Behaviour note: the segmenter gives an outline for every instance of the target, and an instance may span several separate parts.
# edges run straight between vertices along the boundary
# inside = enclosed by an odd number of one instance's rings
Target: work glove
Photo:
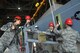
[[[62,43],[63,43],[63,38],[60,37],[56,39],[57,42]]]

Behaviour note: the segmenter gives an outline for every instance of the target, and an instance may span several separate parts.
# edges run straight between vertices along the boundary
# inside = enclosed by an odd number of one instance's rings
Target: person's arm
[[[6,24],[1,27],[0,30],[5,31],[11,31],[15,28],[12,28],[12,22],[10,22]]]
[[[57,30],[57,29],[59,26],[59,24],[57,24],[54,29],[54,33],[58,35],[61,35],[62,31],[63,30]]]

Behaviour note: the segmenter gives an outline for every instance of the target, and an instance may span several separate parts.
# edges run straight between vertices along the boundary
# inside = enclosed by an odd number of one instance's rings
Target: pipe
[[[55,20],[53,10],[53,6],[55,11],[55,6],[54,2],[52,7],[51,2],[50,0],[49,1],[50,7],[52,16],[53,22],[55,26]]]
[[[44,4],[45,0],[43,0],[41,3],[41,4],[37,9],[35,13],[33,15],[32,20],[33,20],[35,16],[36,16],[43,4]]]

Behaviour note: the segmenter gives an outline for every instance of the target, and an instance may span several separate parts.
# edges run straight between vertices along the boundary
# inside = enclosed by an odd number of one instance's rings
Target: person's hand
[[[15,29],[15,27],[16,26],[12,25],[12,29]]]
[[[63,38],[60,37],[55,40],[58,41],[60,43],[64,42],[63,41]]]
[[[56,27],[59,27],[60,24],[56,24],[55,28]]]

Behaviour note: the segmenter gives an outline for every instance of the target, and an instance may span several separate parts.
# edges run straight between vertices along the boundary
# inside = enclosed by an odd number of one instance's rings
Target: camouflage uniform
[[[31,42],[26,42],[26,44],[28,44],[28,46],[26,48],[28,48],[28,49],[26,49],[26,52],[32,53],[32,43]],[[25,31],[31,31],[31,27],[29,23],[26,24],[25,22],[25,24],[24,27],[23,27]],[[31,33],[26,34],[28,35],[28,37],[27,36],[26,37],[24,36],[26,38],[25,41],[28,39],[32,39],[33,37]],[[30,50],[28,51],[28,50]],[[28,47],[29,47],[29,48]]]
[[[79,41],[80,43],[80,37],[78,32],[74,30],[70,27],[67,27],[66,29],[58,31],[58,29],[57,31],[55,27],[55,33],[60,34],[63,40],[63,41],[59,48],[61,49],[59,50],[63,52],[60,53],[77,53],[77,47],[76,42]]]
[[[19,32],[18,28],[17,26],[15,30],[14,30],[11,28],[13,23],[11,22],[7,23],[7,24],[2,26],[0,29],[0,30],[5,31],[1,38],[0,39],[0,53],[3,53],[7,47],[9,50],[5,52],[6,53],[19,53],[18,48],[18,36],[17,36]]]
[[[45,44],[45,46],[44,44],[45,50],[49,51],[49,53],[53,53],[57,52],[57,45],[58,47],[57,43],[56,45],[49,44]],[[46,31],[49,32],[53,34],[54,36],[49,35],[51,36],[48,35],[47,38],[48,41],[56,41],[56,36],[58,35],[54,33],[54,30],[52,31],[49,29]]]

